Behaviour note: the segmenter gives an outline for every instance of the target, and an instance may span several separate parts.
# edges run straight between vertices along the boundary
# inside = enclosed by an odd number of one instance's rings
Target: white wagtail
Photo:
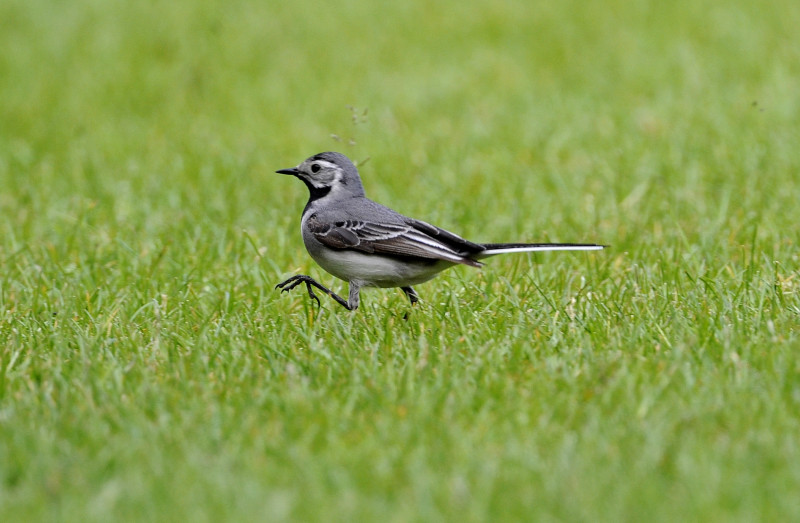
[[[305,282],[310,297],[320,303],[312,287],[323,291],[348,310],[355,310],[359,304],[359,294],[362,287],[400,288],[414,305],[419,298],[412,286],[428,281],[440,272],[456,264],[481,267],[480,259],[502,253],[565,250],[599,250],[606,246],[595,244],[555,243],[473,243],[457,235],[422,221],[407,217],[366,197],[357,168],[345,155],[334,152],[325,152],[310,157],[296,167],[275,171],[281,174],[293,175],[305,183],[309,190],[310,197],[302,213],[301,228],[304,244],[311,257],[327,272],[349,283],[349,299],[345,300],[307,275],[296,275],[277,285],[284,293]]]

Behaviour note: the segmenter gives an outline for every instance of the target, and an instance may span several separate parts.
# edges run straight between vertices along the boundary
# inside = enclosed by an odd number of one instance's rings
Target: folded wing
[[[472,243],[444,230],[420,221],[408,219],[403,223],[379,223],[355,220],[324,222],[311,215],[305,225],[318,241],[331,248],[338,249],[351,249],[363,252],[415,258],[426,260],[441,260],[478,267],[483,265],[467,256],[484,250],[482,246]]]

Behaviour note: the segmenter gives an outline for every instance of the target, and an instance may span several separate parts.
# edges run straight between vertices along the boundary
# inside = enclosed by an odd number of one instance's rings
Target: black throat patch
[[[303,181],[308,188],[310,194],[309,199],[304,208],[303,213],[304,214],[311,204],[316,201],[324,197],[329,194],[332,188],[331,186],[321,187],[323,188],[318,188],[314,186],[308,181],[300,177],[299,178]]]

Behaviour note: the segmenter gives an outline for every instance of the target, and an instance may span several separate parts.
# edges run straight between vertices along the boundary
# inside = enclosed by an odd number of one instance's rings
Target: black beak
[[[276,171],[276,173],[288,175],[297,175],[299,172],[297,168],[290,168],[286,169],[281,169]]]

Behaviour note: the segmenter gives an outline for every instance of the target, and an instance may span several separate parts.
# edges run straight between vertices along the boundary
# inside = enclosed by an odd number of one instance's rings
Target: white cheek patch
[[[317,189],[321,189],[328,186],[328,184],[315,179],[311,177],[305,177],[312,186]]]
[[[340,181],[342,176],[342,172],[335,164],[320,160],[316,160],[313,162],[323,168],[314,174],[308,165],[301,169],[304,173],[303,177],[315,188],[320,189],[337,185]]]

